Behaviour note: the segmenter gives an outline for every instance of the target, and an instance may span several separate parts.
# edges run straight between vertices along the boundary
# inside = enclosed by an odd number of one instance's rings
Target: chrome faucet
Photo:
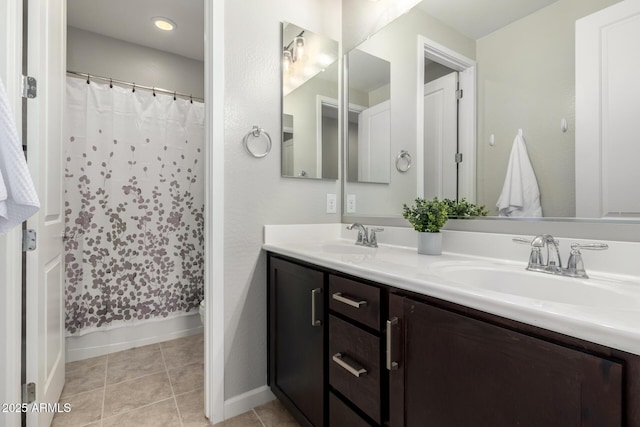
[[[567,276],[572,277],[588,278],[583,263],[580,249],[599,250],[604,250],[608,248],[608,245],[599,243],[583,244],[573,243],[567,267],[563,269],[562,265],[559,247],[559,241],[548,234],[542,234],[537,236],[532,240],[524,238],[513,238],[513,242],[532,245],[527,270]],[[546,246],[546,257],[543,256],[543,250]]]
[[[377,233],[385,230],[381,228],[372,228],[369,235],[369,230],[360,223],[354,223],[346,227],[349,230],[358,229],[358,235],[355,244],[368,247],[378,247],[377,240]]]

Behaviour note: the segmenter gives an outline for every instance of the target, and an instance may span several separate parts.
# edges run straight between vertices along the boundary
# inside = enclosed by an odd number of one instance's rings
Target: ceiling
[[[450,26],[466,36],[476,40],[553,3],[558,0],[425,0],[418,6],[427,13]]]
[[[67,0],[67,24],[71,26],[110,37],[202,61],[204,60],[204,0]],[[176,23],[176,28],[172,31],[163,31],[156,28],[151,19],[158,16],[166,17]]]

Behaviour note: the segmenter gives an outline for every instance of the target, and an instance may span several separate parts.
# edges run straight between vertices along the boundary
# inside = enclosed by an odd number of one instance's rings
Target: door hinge
[[[22,250],[25,252],[30,251],[34,251],[37,246],[37,234],[35,230],[31,229],[23,229]]]
[[[463,160],[463,154],[459,152],[455,154],[455,163],[461,163]]]
[[[462,89],[458,89],[457,91],[456,89],[456,99],[459,100],[463,98],[463,91]]]
[[[30,404],[31,403],[35,402],[36,398],[36,384],[32,382],[25,384],[22,385],[22,403]]]
[[[32,99],[37,97],[37,82],[34,77],[26,76],[22,76],[23,84],[23,91],[22,96],[28,99]]]

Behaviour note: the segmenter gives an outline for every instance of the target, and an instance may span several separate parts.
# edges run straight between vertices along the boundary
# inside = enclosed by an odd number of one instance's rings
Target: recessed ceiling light
[[[176,24],[174,22],[167,18],[163,17],[153,17],[152,20],[157,28],[164,31],[171,31],[175,29],[176,28]]]

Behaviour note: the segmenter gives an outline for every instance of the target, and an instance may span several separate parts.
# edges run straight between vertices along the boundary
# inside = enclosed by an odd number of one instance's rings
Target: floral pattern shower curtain
[[[67,77],[65,129],[66,184],[65,193],[66,217],[65,238],[66,254],[66,329],[68,335],[81,335],[88,332],[181,315],[196,309],[203,296],[204,254],[204,193],[203,184],[204,104],[167,96],[123,88]]]

